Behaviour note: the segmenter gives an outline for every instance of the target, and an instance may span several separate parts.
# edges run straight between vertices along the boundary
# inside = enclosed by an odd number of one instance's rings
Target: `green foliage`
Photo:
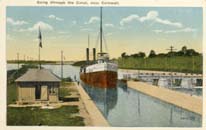
[[[63,106],[63,107],[56,109],[41,109],[37,107],[16,108],[12,108],[8,107],[7,110],[7,125],[25,126],[35,125],[39,125],[58,126],[84,126],[84,119],[81,117],[72,115],[79,112],[79,110],[77,106]]]
[[[144,52],[134,53],[136,54],[127,55],[126,52],[123,52],[121,55],[122,58],[126,58],[130,57],[137,58],[142,58],[146,57],[146,54]]]
[[[143,52],[135,53],[136,54],[127,55],[126,52],[125,52],[121,54],[121,58],[118,59],[118,62],[119,68],[132,69],[152,70],[167,71],[183,72],[198,73],[202,73],[203,67],[203,61],[202,54],[201,54],[197,52],[193,49],[187,49],[186,45],[181,48],[181,50],[174,52],[175,51],[171,51],[167,53],[162,53],[156,54],[154,50],[151,50],[149,55],[147,56],[149,57],[142,57],[137,54],[139,54]]]
[[[154,50],[151,50],[149,56],[147,56],[151,58],[156,56],[156,54]]]
[[[63,77],[62,82],[72,82],[73,81],[71,77],[66,77],[68,78],[64,78]]]
[[[67,89],[69,88],[61,87],[59,89],[59,97],[62,97],[63,99],[63,97],[71,95],[69,90]]]
[[[123,52],[121,55],[122,58],[125,58],[127,56],[126,53],[127,52]]]
[[[16,88],[15,84],[10,84],[8,85],[7,86],[7,104],[15,103],[15,102],[17,98],[17,86]]]
[[[160,57],[164,57],[179,56],[200,56],[202,55],[198,52],[197,52],[193,49],[188,49],[186,48],[188,47],[184,46],[180,49],[182,50],[177,51],[171,50],[167,53],[163,53],[155,54],[157,53],[153,50],[151,50],[147,58]],[[145,58],[146,56],[147,55],[143,52],[136,53],[129,55],[125,53],[127,52],[123,52],[121,55],[121,58],[127,58],[131,57],[136,58]]]
[[[151,70],[168,71],[183,72],[202,73],[203,67],[203,60],[202,56],[179,56],[165,57],[155,56],[157,57],[149,58],[135,58],[131,57],[125,58],[119,58],[118,60],[118,64],[119,68],[130,69],[134,69]]]

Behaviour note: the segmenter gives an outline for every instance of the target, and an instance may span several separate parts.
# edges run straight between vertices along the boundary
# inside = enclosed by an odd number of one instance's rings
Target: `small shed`
[[[54,74],[49,70],[45,69],[29,69],[26,73],[15,80],[17,86],[18,98],[17,97],[18,103],[30,103],[45,102],[43,101],[50,102],[58,102],[59,100],[59,89],[61,80]]]

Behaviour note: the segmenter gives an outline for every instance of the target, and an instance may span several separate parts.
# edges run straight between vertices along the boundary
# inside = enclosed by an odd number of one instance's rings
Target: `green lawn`
[[[7,87],[7,104],[15,103],[17,99],[17,89],[14,83],[12,84],[8,84]]]
[[[62,97],[63,99],[63,97],[71,95],[70,90],[69,92],[68,88],[62,87],[59,89],[59,97]]]
[[[7,125],[15,125],[22,126],[27,125],[25,126],[32,125],[39,125],[60,126],[84,126],[84,122],[82,117],[77,116],[73,116],[71,115],[76,114],[80,111],[79,110],[77,106],[65,106],[58,109],[49,110],[47,109],[40,109],[37,107],[17,108],[15,108],[7,107]],[[7,104],[15,103],[17,95],[16,90],[15,84],[11,84],[7,86]],[[64,89],[62,90],[61,90],[64,96],[70,93]]]
[[[15,108],[7,107],[7,125],[16,125],[20,126],[29,125],[40,125],[59,126],[84,126],[84,122],[82,117],[77,116],[73,116],[71,115],[76,114],[80,111],[79,110],[77,106],[65,106],[58,109],[49,110],[47,109],[40,109],[37,107],[17,108]],[[10,84],[12,85],[8,85],[7,90],[7,104],[15,103],[16,99],[16,88],[14,84]],[[63,94],[64,95],[70,93],[65,89],[61,90]],[[64,92],[63,92],[64,90],[66,91]]]
[[[77,106],[65,106],[58,109],[54,109],[50,110],[46,109],[40,109],[37,107],[18,108],[14,108],[8,107],[7,110],[7,125],[28,126],[35,125],[39,125],[58,126],[84,126],[83,118],[78,116],[73,116],[71,115],[79,112],[77,111],[79,111]]]

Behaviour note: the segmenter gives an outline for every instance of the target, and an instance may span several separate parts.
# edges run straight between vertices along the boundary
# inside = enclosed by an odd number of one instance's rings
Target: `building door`
[[[41,100],[48,100],[48,87],[46,86],[41,86]]]
[[[39,85],[35,87],[35,95],[36,99],[40,99],[41,97],[41,86]]]

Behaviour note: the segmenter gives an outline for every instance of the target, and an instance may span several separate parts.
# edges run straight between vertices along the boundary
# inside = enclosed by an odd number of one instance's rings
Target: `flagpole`
[[[17,57],[18,69],[19,71],[19,53],[17,53]]]
[[[39,25],[39,37],[38,35],[39,41],[39,69],[41,69],[41,62],[40,59],[41,61],[40,57],[40,52],[41,54],[40,50],[40,46],[42,49],[42,39],[40,27]]]
[[[63,81],[63,51],[61,51],[61,78]]]
[[[39,69],[41,69],[40,56],[40,45],[39,48]]]

